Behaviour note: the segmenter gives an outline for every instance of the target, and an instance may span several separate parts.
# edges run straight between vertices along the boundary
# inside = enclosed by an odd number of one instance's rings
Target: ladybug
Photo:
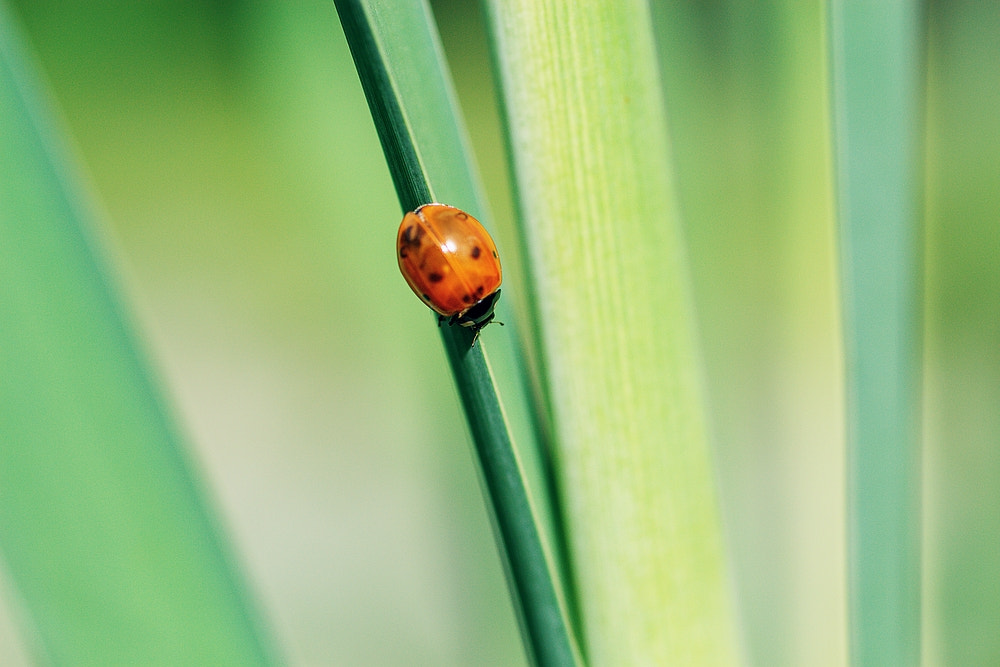
[[[405,215],[399,229],[397,241],[398,263],[403,276],[416,295],[439,315],[439,322],[473,328],[475,334],[494,319],[494,309],[500,294],[502,271],[495,243],[480,222],[466,212],[454,207],[436,203],[421,206]]]

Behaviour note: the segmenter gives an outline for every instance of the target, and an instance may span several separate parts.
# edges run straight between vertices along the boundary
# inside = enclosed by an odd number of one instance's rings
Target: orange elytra
[[[397,256],[401,273],[415,294],[440,316],[439,322],[475,328],[476,332],[494,319],[494,308],[500,293],[502,270],[495,243],[479,221],[459,208],[431,202],[405,215],[399,229],[397,241]]]

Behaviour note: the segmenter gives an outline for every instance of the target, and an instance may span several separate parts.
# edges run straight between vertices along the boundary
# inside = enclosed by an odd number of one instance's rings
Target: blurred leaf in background
[[[927,216],[925,458],[925,654],[928,664],[953,665],[996,664],[1000,657],[1000,539],[1000,247],[1000,81],[1000,4],[940,0],[929,3],[927,131]]]
[[[846,662],[843,432],[840,359],[823,4],[795,2],[754,3],[738,1],[721,3],[656,2],[661,56],[705,358],[721,491],[733,557],[734,576],[751,665],[840,665]]]

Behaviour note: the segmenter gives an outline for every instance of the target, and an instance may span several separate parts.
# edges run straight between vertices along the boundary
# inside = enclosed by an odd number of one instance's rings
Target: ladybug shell
[[[440,204],[426,204],[405,215],[398,232],[397,251],[400,270],[414,293],[437,313],[447,317],[460,316],[478,303],[498,290],[502,280],[502,271],[496,247],[491,237],[478,220],[460,209]]]

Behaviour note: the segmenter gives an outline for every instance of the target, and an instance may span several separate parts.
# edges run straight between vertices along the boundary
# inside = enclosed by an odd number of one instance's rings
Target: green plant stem
[[[337,0],[337,7],[404,212],[433,200],[467,209],[482,220],[484,211],[438,38],[425,2]],[[501,549],[506,559],[508,576],[529,657],[534,664],[548,666],[581,664],[566,614],[566,604],[548,543],[538,524],[536,505],[525,480],[525,474],[507,426],[481,340],[473,346],[472,331],[461,327],[441,326],[441,334],[471,430]]]

